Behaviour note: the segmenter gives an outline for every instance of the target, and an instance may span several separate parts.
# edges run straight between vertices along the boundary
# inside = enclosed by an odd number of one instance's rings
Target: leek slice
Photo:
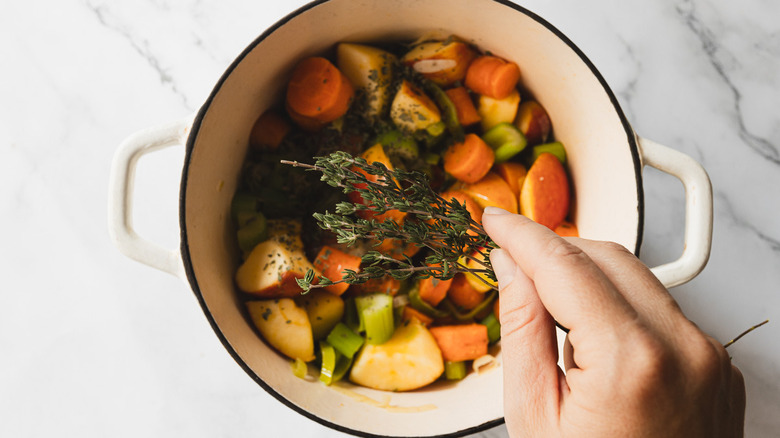
[[[538,145],[533,147],[532,152],[533,158],[534,162],[542,153],[551,153],[557,157],[561,163],[565,165],[567,160],[565,148],[563,144],[559,142],[554,142]]]
[[[327,336],[326,341],[345,357],[349,358],[353,358],[356,353],[364,343],[364,338],[354,332],[346,325],[340,322],[335,326]]]
[[[379,294],[362,295],[355,298],[355,302],[361,325],[365,330],[367,343],[376,345],[384,343],[391,338],[394,330],[393,297],[387,294]]]
[[[319,343],[321,356],[321,367],[319,380],[329,386],[333,381],[333,376],[337,360],[337,351],[330,345],[326,342],[322,341]]]
[[[419,311],[432,318],[441,318],[449,315],[449,313],[445,311],[436,308],[432,306],[421,298],[419,292],[419,288],[416,284],[408,293],[409,301],[410,304],[414,309]]]
[[[353,359],[342,355],[331,345],[324,341],[320,341],[321,368],[320,373],[319,380],[327,385],[329,385],[342,379],[351,366]]]
[[[493,312],[479,322],[487,327],[489,344],[493,344],[500,339],[500,324],[498,319]]]
[[[485,298],[473,309],[465,313],[460,313],[453,302],[447,298],[442,301],[443,305],[448,309],[450,314],[458,321],[468,321],[473,320],[476,316],[484,311],[493,301],[497,296],[498,292],[494,290],[485,296]]]
[[[242,226],[258,212],[259,212],[260,200],[257,196],[243,192],[239,192],[234,195],[231,204],[231,216],[236,224],[240,227]]]
[[[466,374],[466,367],[464,361],[444,361],[444,373],[447,380],[460,380],[464,378]]]
[[[308,369],[306,362],[299,358],[297,358],[291,362],[291,365],[293,373],[296,377],[303,379],[306,377]]]
[[[450,135],[454,137],[455,141],[462,141],[464,137],[464,131],[458,119],[456,107],[444,90],[435,83],[429,80],[423,80],[422,85],[424,90],[434,101],[440,110],[442,121]],[[430,134],[437,136],[432,133]]]
[[[268,236],[267,221],[264,215],[259,212],[254,212],[248,220],[244,218],[245,222],[237,231],[237,240],[240,248],[244,253],[248,253],[259,243],[267,239]]]
[[[496,163],[505,162],[519,153],[524,150],[527,144],[527,140],[520,130],[511,123],[504,122],[496,125],[483,134],[482,139],[494,150]]]
[[[381,144],[389,156],[401,158],[405,160],[413,160],[419,157],[419,148],[416,141],[411,136],[407,136],[398,130],[390,130],[378,135],[375,142]]]

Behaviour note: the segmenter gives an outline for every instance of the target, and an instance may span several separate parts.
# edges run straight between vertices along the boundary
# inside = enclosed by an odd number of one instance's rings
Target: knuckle
[[[610,241],[603,241],[599,243],[606,249],[605,250],[620,253],[624,253],[632,256],[635,255],[624,246],[616,242]]]
[[[645,332],[638,336],[632,339],[634,353],[632,358],[634,363],[634,369],[639,382],[655,387],[657,384],[665,382],[673,378],[677,370],[676,364],[672,353],[665,343],[650,333]]]
[[[730,370],[731,365],[726,350],[719,344],[710,338],[700,335],[693,340],[691,346],[688,350],[690,356],[688,361],[691,373],[694,377],[694,381],[705,387],[716,385],[724,378],[725,372]]]
[[[546,250],[546,255],[554,259],[573,259],[575,262],[581,259],[587,259],[587,257],[583,250],[571,243],[561,238],[554,238],[548,242]]]

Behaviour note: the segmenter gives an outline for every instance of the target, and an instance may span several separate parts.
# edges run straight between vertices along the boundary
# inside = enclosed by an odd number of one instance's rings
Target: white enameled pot
[[[442,383],[410,393],[386,393],[341,383],[331,387],[293,377],[288,360],[274,352],[257,335],[244,313],[234,289],[233,275],[240,261],[228,212],[254,120],[282,97],[285,81],[295,62],[305,56],[326,52],[340,41],[414,40],[425,33],[455,34],[521,66],[523,86],[531,90],[551,116],[556,138],[566,144],[576,203],[573,217],[583,238],[616,241],[635,253],[640,249],[643,224],[642,168],[649,165],[681,179],[686,193],[685,247],[679,259],[652,269],[667,287],[682,284],[697,275],[708,261],[712,227],[712,201],[710,181],[704,169],[690,157],[637,136],[627,121],[615,97],[595,67],[573,43],[545,20],[517,5],[500,0],[322,0],[310,4],[285,17],[251,43],[229,67],[195,117],[145,130],[129,137],[115,153],[110,184],[109,227],[114,243],[129,257],[187,280],[218,337],[239,365],[268,392],[299,413],[338,430],[362,436],[463,436],[503,422],[501,355],[498,367],[480,374],[473,373],[459,383]],[[187,145],[180,187],[181,246],[177,249],[165,249],[139,236],[131,226],[134,165],[143,154],[171,145]]]

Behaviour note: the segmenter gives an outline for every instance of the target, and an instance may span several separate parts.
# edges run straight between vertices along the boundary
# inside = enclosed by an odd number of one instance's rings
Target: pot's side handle
[[[133,199],[135,171],[138,160],[145,154],[170,146],[183,145],[190,128],[192,119],[188,118],[182,120],[150,128],[137,132],[126,138],[115,153],[110,174],[108,204],[108,229],[112,241],[123,254],[130,258],[183,279],[185,274],[179,250],[165,248],[138,235],[133,227]]]
[[[652,268],[653,272],[666,287],[674,287],[688,282],[701,272],[709,259],[712,240],[713,216],[713,203],[711,182],[705,169],[696,161],[688,155],[641,137],[637,136],[642,154],[643,163],[678,178],[684,186],[686,198],[684,248],[681,256],[675,261]]]

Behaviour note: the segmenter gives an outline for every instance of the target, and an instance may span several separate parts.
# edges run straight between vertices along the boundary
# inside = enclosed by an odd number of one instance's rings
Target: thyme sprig
[[[379,162],[368,163],[365,159],[339,151],[323,157],[316,157],[314,165],[282,159],[282,163],[322,173],[321,180],[331,186],[340,188],[347,194],[357,192],[363,202],[343,202],[336,204],[334,212],[317,213],[313,215],[319,227],[334,233],[339,243],[353,245],[369,240],[378,245],[386,239],[396,239],[408,245],[416,245],[429,250],[422,260],[415,261],[407,256],[394,258],[376,251],[369,251],[362,256],[362,267],[360,271],[346,271],[342,279],[329,279],[309,271],[298,283],[305,293],[312,289],[339,283],[358,284],[387,275],[399,280],[405,280],[415,276],[419,278],[434,277],[446,280],[461,272],[480,274],[477,278],[494,288],[496,279],[488,257],[489,251],[497,246],[487,235],[481,225],[472,218],[465,206],[454,199],[446,200],[432,189],[424,173],[399,169],[391,170]],[[400,222],[390,217],[378,218],[394,209],[406,214]]]

